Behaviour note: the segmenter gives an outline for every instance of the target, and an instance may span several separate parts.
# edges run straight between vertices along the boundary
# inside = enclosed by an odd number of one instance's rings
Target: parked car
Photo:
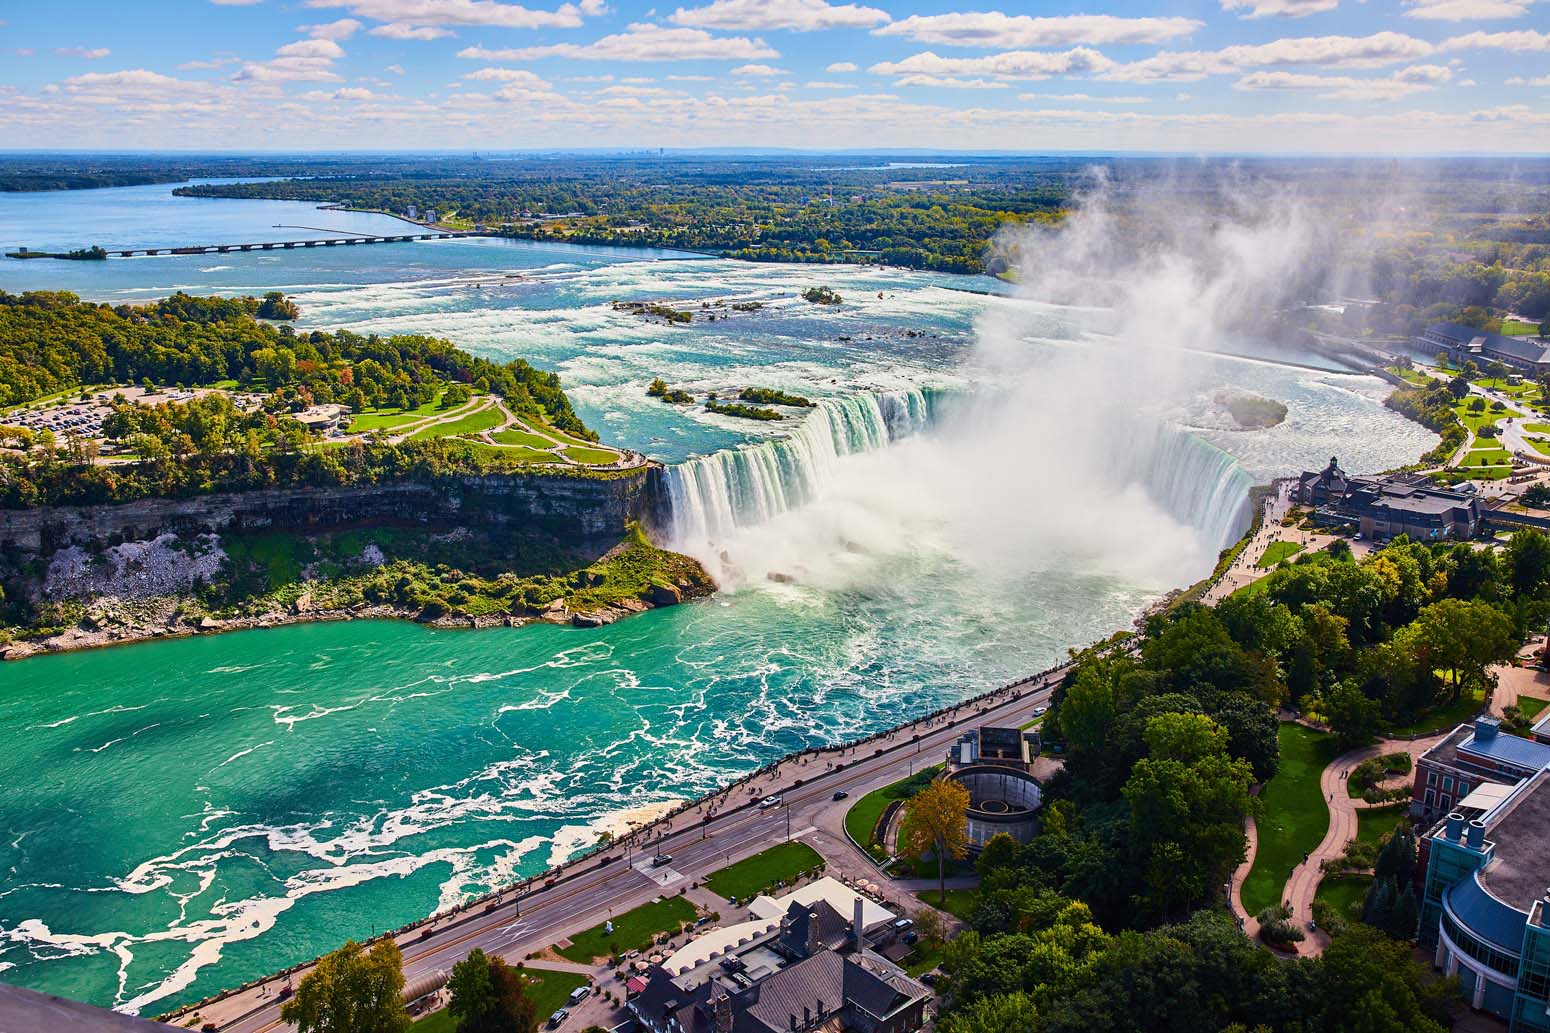
[[[548,1027],[552,1029],[557,1028],[568,1018],[569,1011],[566,1007],[561,1007],[550,1016],[548,1022]]]
[[[912,930],[905,933],[901,939],[905,944],[913,944],[917,942],[919,938],[919,934]]]
[[[832,799],[836,801],[846,799],[849,795],[847,791],[843,790],[837,790],[832,794]]]
[[[673,859],[671,854],[665,853],[659,853],[652,858],[651,867],[664,867],[671,863]]]
[[[759,804],[759,809],[768,809],[780,806],[782,802],[782,794],[773,794],[762,799]]]
[[[589,996],[593,988],[589,985],[583,985],[574,989],[570,994],[568,998],[568,1006],[573,1007]]]
[[[899,918],[892,922],[890,927],[897,932],[902,932],[909,929],[913,926],[913,921],[908,918]]]

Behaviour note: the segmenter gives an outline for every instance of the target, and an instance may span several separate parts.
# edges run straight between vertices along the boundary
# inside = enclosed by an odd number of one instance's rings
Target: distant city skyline
[[[734,147],[1347,153],[1550,152],[1550,3],[1517,0],[1226,0],[1159,6],[1124,0],[983,11],[951,0],[693,0],[667,5],[589,0],[534,6],[488,0],[70,0],[0,11],[0,147],[201,150],[469,150]]]

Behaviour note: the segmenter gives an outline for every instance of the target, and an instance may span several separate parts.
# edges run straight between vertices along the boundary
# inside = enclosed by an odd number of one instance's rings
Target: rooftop
[[[1547,861],[1550,856],[1550,787],[1550,772],[1542,771],[1521,785],[1486,821],[1486,836],[1495,846],[1492,860],[1478,873],[1483,887],[1493,897],[1520,912],[1520,926],[1535,901],[1545,895],[1550,879]]]
[[[63,998],[44,994],[5,984],[0,984],[0,1029],[8,1033],[59,1033],[67,1030],[73,1033],[171,1033],[173,1027]]]
[[[1539,771],[1550,766],[1550,745],[1499,731],[1499,722],[1490,718],[1481,718],[1475,722],[1471,736],[1459,745],[1457,752],[1468,757],[1482,758],[1530,772]]]

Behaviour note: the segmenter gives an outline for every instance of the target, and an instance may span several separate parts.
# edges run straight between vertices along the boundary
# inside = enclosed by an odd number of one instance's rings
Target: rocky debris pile
[[[146,599],[175,594],[215,579],[226,557],[215,534],[204,534],[185,540],[166,532],[151,540],[127,542],[106,548],[98,555],[74,545],[60,550],[51,557],[43,585],[43,595],[53,599],[84,599],[101,596],[127,600]]]

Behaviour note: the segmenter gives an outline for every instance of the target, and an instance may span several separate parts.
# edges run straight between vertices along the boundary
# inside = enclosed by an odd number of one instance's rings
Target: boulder
[[[199,630],[212,630],[220,628],[222,626],[221,622],[210,616],[204,616],[198,623]]]
[[[648,601],[654,606],[660,607],[676,605],[682,603],[682,592],[677,586],[662,584],[653,584],[648,590]]]
[[[608,622],[602,615],[581,613],[575,613],[571,615],[571,624],[578,628],[598,628],[603,626]]]

